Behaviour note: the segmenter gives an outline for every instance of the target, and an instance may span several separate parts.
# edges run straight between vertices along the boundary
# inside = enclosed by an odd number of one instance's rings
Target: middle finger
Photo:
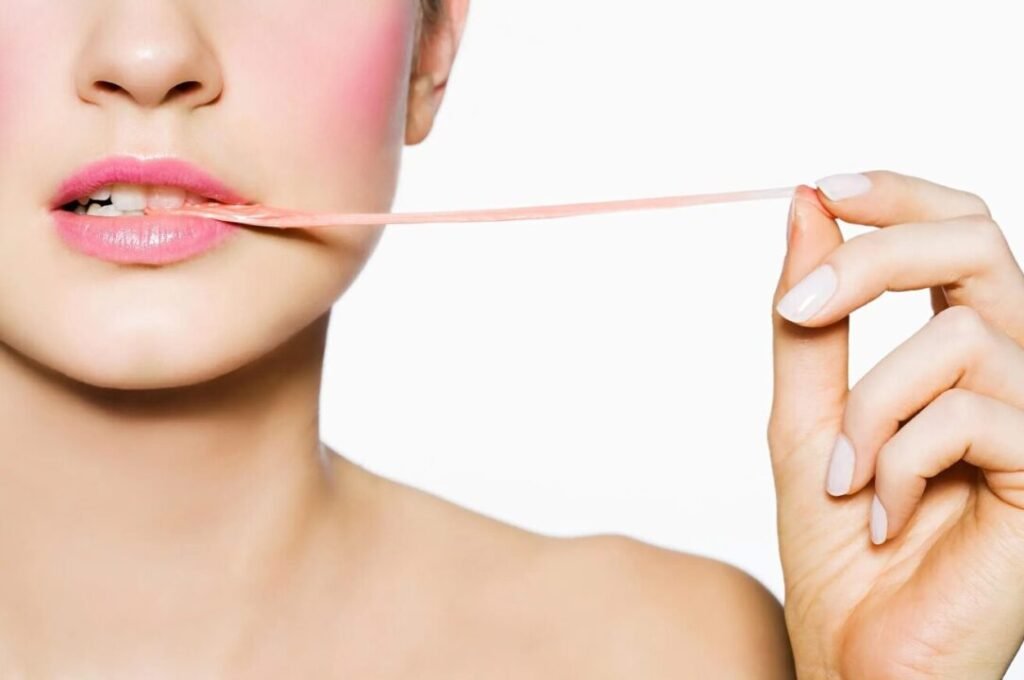
[[[826,488],[831,495],[843,495],[859,491],[872,479],[879,450],[897,431],[902,424],[948,389],[959,387],[1024,408],[1024,348],[983,320],[971,307],[954,306],[935,316],[926,326],[884,358],[863,377],[849,393],[843,419],[842,432],[837,439],[827,473]]]

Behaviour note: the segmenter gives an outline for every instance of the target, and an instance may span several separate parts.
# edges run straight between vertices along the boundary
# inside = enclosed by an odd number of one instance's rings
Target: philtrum
[[[146,207],[146,215],[176,214],[210,218],[242,225],[277,228],[304,228],[353,225],[378,225],[424,223],[483,222],[555,218],[617,212],[670,208],[709,204],[760,200],[792,197],[796,187],[722,193],[689,195],[525,207],[435,212],[403,213],[320,213],[277,208],[252,204],[234,205],[214,203],[186,205],[179,209],[167,210]]]

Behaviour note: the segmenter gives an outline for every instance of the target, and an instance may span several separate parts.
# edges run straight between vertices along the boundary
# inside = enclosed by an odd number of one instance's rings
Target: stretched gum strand
[[[170,210],[146,207],[146,215],[185,215],[210,218],[243,225],[276,228],[304,228],[351,225],[378,225],[426,223],[483,222],[555,218],[606,213],[667,208],[792,197],[797,187],[780,188],[720,193],[687,195],[594,202],[507,208],[434,212],[404,213],[319,213],[270,207],[256,204],[231,205],[212,203],[189,205]]]

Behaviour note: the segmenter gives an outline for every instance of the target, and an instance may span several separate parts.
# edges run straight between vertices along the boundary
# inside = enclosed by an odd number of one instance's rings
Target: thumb
[[[848,384],[848,318],[823,328],[808,328],[793,323],[782,317],[776,309],[773,313],[774,337],[774,387],[769,436],[774,466],[787,465],[792,457],[813,456],[816,462],[827,456],[831,441],[840,430]],[[787,255],[774,299],[775,307],[784,295],[819,266],[830,253],[842,244],[843,238],[835,219],[820,201],[816,191],[806,186],[799,186],[794,194],[790,217]],[[815,465],[800,465],[800,460],[794,460],[798,467],[818,469]]]

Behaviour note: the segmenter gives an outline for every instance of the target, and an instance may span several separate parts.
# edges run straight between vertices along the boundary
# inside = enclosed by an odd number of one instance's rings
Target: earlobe
[[[433,126],[438,106],[438,91],[433,74],[425,73],[415,77],[412,81],[410,87],[407,111],[405,143],[409,145],[415,145],[420,143],[426,138]]]

